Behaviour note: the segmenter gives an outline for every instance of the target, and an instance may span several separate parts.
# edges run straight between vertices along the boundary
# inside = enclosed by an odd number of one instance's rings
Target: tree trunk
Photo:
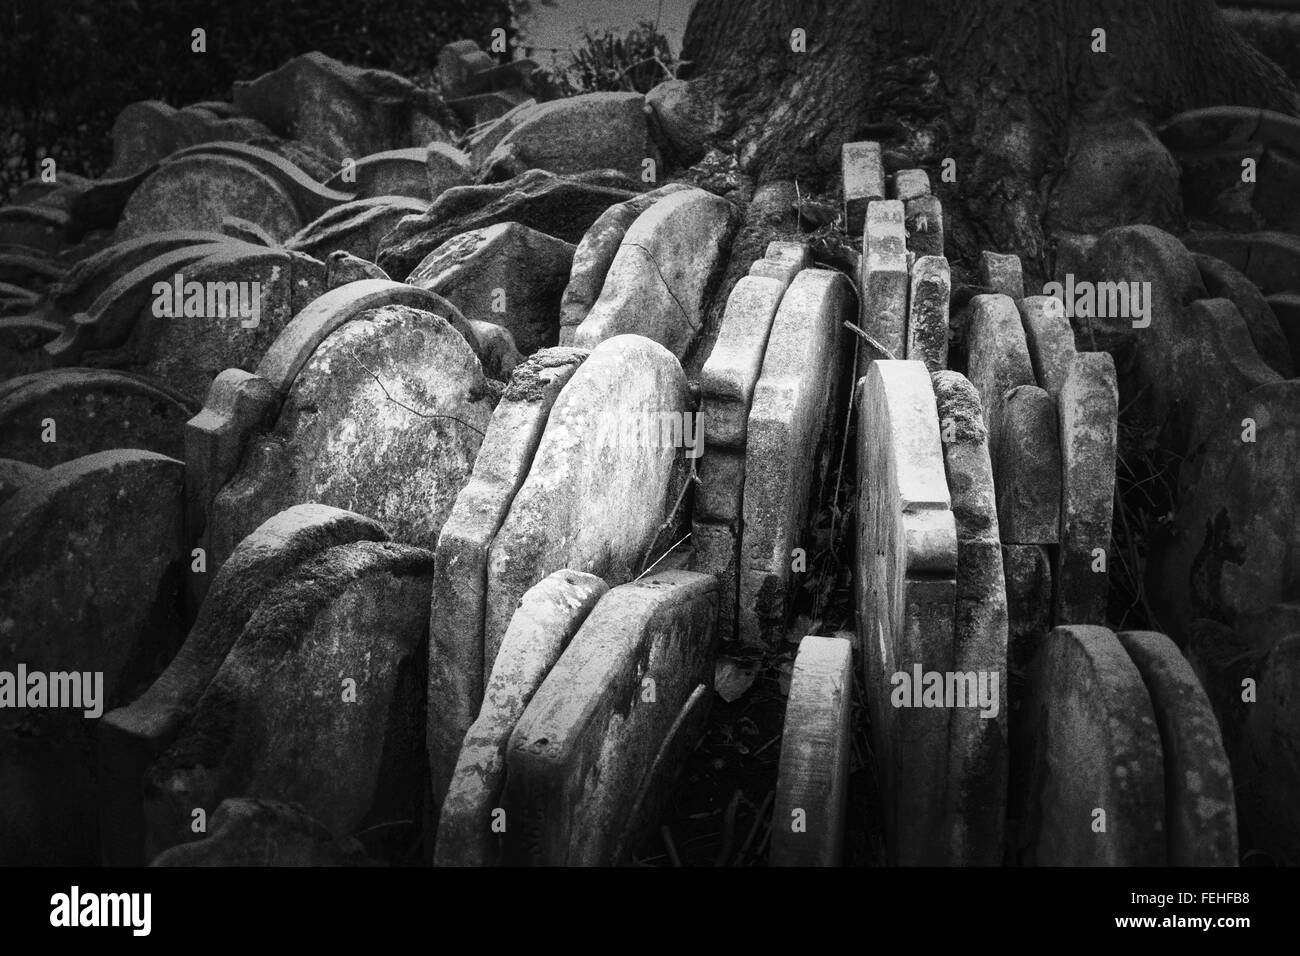
[[[1128,115],[1154,123],[1184,109],[1221,104],[1256,106],[1297,114],[1300,100],[1286,75],[1230,29],[1212,0],[860,0],[848,3],[828,0],[698,0],[687,25],[683,53],[690,75],[722,106],[730,121],[723,133],[735,137],[741,169],[759,180],[794,177],[814,188],[830,186],[843,142],[871,138],[897,148],[919,165],[936,166],[947,156],[957,160],[959,188],[943,192],[946,218],[954,222],[957,258],[987,247],[1034,257],[1043,250],[1042,220],[1047,192],[1061,169],[1075,123]],[[806,32],[806,52],[793,51],[790,38],[796,27]],[[1094,52],[1095,29],[1105,30],[1105,52]]]

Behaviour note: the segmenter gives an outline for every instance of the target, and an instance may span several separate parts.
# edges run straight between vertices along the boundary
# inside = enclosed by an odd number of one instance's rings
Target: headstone
[[[320,867],[366,866],[371,864],[361,844],[353,837],[336,838],[322,825],[299,807],[277,801],[248,798],[230,798],[223,801],[211,816],[208,832],[204,839],[175,846],[159,854],[149,865],[159,867],[293,867],[297,866]]]
[[[1192,461],[1185,464],[1179,476],[1178,505],[1170,538],[1153,551],[1150,561],[1153,585],[1149,590],[1159,619],[1173,637],[1185,636],[1196,617],[1231,621],[1234,627],[1263,646],[1285,635],[1272,631],[1268,611],[1276,602],[1289,598],[1294,575],[1290,568],[1300,550],[1300,497],[1296,493],[1296,476],[1300,470],[1300,382],[1293,380],[1261,386],[1238,399]],[[1254,423],[1254,442],[1242,440],[1250,437],[1248,419]]]
[[[876,200],[867,207],[860,283],[861,297],[861,327],[895,359],[902,359],[905,355],[907,339],[907,314],[909,281],[903,204],[896,200]],[[873,348],[861,350],[857,373],[863,376],[871,359],[886,357]]]
[[[432,547],[459,491],[468,477],[497,397],[484,378],[480,364],[463,339],[442,317],[403,306],[384,306],[372,314],[346,323],[320,342],[294,378],[272,432],[249,441],[239,470],[215,498],[208,527],[209,567],[219,567],[237,543],[266,518],[290,506],[311,501],[352,509],[378,520],[399,540]]]
[[[979,264],[979,277],[981,285],[993,290],[994,294],[1006,295],[1018,303],[1024,296],[1025,292],[1020,256],[1013,254],[1003,254],[985,250],[981,252]]]
[[[242,159],[201,153],[172,158],[158,167],[132,194],[125,207],[115,236],[119,241],[132,239],[150,232],[197,229],[218,230],[224,217],[235,216],[256,223],[279,241],[285,240],[301,227],[301,222],[295,203],[287,190],[269,175]]]
[[[594,349],[555,400],[530,467],[491,546],[488,561],[484,656],[485,673],[490,669],[507,626],[523,593],[549,573],[565,568],[597,574],[615,587],[633,577],[676,540],[674,525],[686,517],[677,507],[685,479],[685,460],[671,430],[666,437],[662,426],[682,419],[691,409],[685,378],[676,359],[663,347],[640,336],[615,336]]]
[[[607,338],[624,333],[640,334],[660,343],[681,359],[702,327],[705,294],[721,266],[736,224],[733,207],[725,200],[699,189],[688,189],[666,195],[642,212],[628,229],[611,264],[598,300],[575,331],[573,344],[590,349]]]
[[[841,149],[842,183],[844,207],[844,223],[846,232],[853,237],[860,234],[865,225],[868,205],[874,200],[885,199],[885,176],[879,143],[873,142],[844,143]]]
[[[426,167],[427,195],[430,200],[435,199],[451,187],[469,185],[472,180],[472,166],[468,156],[460,150],[448,144],[433,142],[428,145],[425,159]]]
[[[428,147],[411,147],[402,149],[388,150],[356,159],[355,164],[346,175],[342,169],[323,184],[329,188],[351,193],[358,199],[386,196],[404,196],[426,201],[431,200],[430,183],[427,166]]]
[[[1061,300],[1053,296],[1026,296],[1020,303],[1021,316],[1028,349],[1037,383],[1054,399],[1058,397],[1076,353],[1075,338]]]
[[[951,289],[951,279],[948,261],[941,256],[920,256],[913,265],[911,273],[907,330],[906,358],[923,361],[932,373],[947,368],[948,354],[948,318]]]
[[[203,693],[187,726],[149,769],[144,780],[147,856],[192,839],[192,811],[198,807],[212,815],[223,800],[242,793],[298,803],[333,833],[350,836],[370,825],[404,819],[419,820],[424,798],[422,661],[426,650],[428,602],[434,554],[418,548],[387,542],[360,541],[331,547],[304,561],[266,595]]]
[[[272,137],[248,143],[236,142],[211,142],[179,151],[171,158],[177,160],[189,156],[232,157],[250,164],[269,176],[285,190],[294,202],[301,222],[309,222],[318,218],[334,207],[352,200],[354,196],[349,192],[327,188],[317,180],[329,177],[334,166],[327,158],[303,142],[276,139]]]
[[[93,453],[118,448],[145,449],[183,460],[183,429],[194,410],[183,397],[153,381],[109,370],[68,368],[35,373],[0,383],[0,457],[13,458],[46,468]],[[53,420],[53,441],[43,440],[48,420]]]
[[[922,169],[903,169],[894,174],[894,198],[905,203],[916,198],[930,194],[930,183],[928,174]]]
[[[148,767],[187,724],[206,689],[251,617],[280,583],[306,561],[327,549],[360,540],[384,541],[388,535],[376,522],[357,514],[317,504],[296,505],[268,519],[242,541],[219,571],[185,643],[162,674],[133,703],[107,713],[98,728],[99,765],[103,768],[100,809],[105,863],[109,865],[140,865],[145,862],[142,781]]]
[[[544,865],[613,865],[621,831],[638,823],[629,817],[641,791],[641,783],[680,711],[700,684],[709,683],[712,665],[717,595],[713,577],[679,570],[654,574],[611,590],[600,600],[529,704],[512,735],[507,756],[506,813],[515,822],[506,831],[506,863]]]
[[[1216,257],[1198,254],[1193,257],[1210,298],[1222,298],[1230,300],[1245,319],[1252,342],[1261,359],[1284,378],[1292,378],[1296,369],[1286,335],[1272,309],[1257,286],[1236,269]]]
[[[772,323],[761,372],[755,384],[746,428],[742,509],[743,528],[739,577],[738,629],[742,640],[751,645],[774,644],[782,638],[796,583],[792,566],[793,549],[801,545],[817,477],[817,450],[828,432],[828,420],[833,416],[844,320],[853,314],[852,284],[837,271],[808,269],[800,273],[785,292]]]
[[[207,255],[182,267],[153,291],[163,290],[138,315],[125,342],[111,351],[86,354],[85,361],[108,364],[149,376],[198,407],[203,401],[214,378],[225,369],[236,368],[252,371],[294,315],[295,302],[308,297],[300,291],[312,289],[311,299],[324,290],[324,268],[319,262],[286,251],[233,242],[206,245]],[[190,299],[196,289],[203,295],[199,303]],[[160,315],[159,300],[165,301],[166,312]]]
[[[571,344],[574,332],[598,300],[607,275],[627,231],[643,211],[665,195],[690,188],[680,183],[671,183],[612,206],[599,215],[578,243],[573,256],[569,279],[562,296],[560,312],[560,344]]]
[[[212,114],[189,107],[178,110],[161,101],[149,100],[130,104],[119,112],[110,133],[113,143],[113,159],[105,175],[111,177],[129,175],[158,163],[180,148],[215,140],[244,140],[267,135],[271,132],[257,120],[243,116],[216,117]]]
[[[915,256],[941,256],[945,255],[944,238],[944,221],[942,205],[937,196],[923,195],[908,200],[905,204],[905,225],[907,240],[907,247]]]
[[[1058,623],[1088,624],[1106,621],[1107,612],[1111,529],[1113,517],[1118,401],[1113,360],[1108,353],[1082,353],[1077,356],[1061,390],[1058,406],[1061,449],[1061,501],[1060,542],[1055,578],[1056,587],[1055,618]]]
[[[661,141],[681,166],[688,167],[702,159],[706,153],[711,139],[721,131],[722,119],[704,84],[688,80],[670,79],[655,85],[646,95],[646,104],[652,114]]]
[[[902,865],[951,862],[951,851],[945,832],[950,716],[945,708],[893,707],[891,699],[917,671],[952,671],[958,561],[956,527],[945,473],[938,415],[930,376],[921,362],[875,361],[859,386],[858,493],[857,561],[854,575],[859,626],[862,637],[865,689],[870,710],[874,752],[885,819],[885,841],[890,861]],[[911,703],[921,703],[919,687],[912,687]]]
[[[1237,826],[1232,777],[1219,727],[1208,699],[1188,661],[1169,638],[1156,632],[1128,631],[1116,635],[1140,673],[1150,696],[1163,750],[1168,864],[1172,866],[1236,866],[1238,861]]]
[[[1016,544],[1055,544],[1059,542],[1062,499],[1062,469],[1061,436],[1057,404],[1046,391],[1033,385],[1019,385],[1008,390],[1002,399],[995,467],[998,517],[1002,541]]]
[[[394,73],[347,66],[317,51],[297,56],[276,70],[251,81],[234,83],[233,100],[238,111],[261,121],[278,135],[301,140],[336,159],[363,157],[385,150],[425,144],[439,129],[433,119],[435,97]]]
[[[597,92],[537,104],[520,115],[517,125],[499,142],[485,161],[489,167],[507,157],[525,169],[538,168],[557,173],[575,173],[594,168],[612,168],[635,178],[641,176],[643,160],[650,156],[648,148],[645,98],[637,92]]]
[[[512,220],[570,243],[577,243],[599,215],[610,206],[631,198],[631,191],[600,184],[594,176],[563,177],[540,170],[529,171],[504,183],[450,188],[437,197],[426,213],[403,219],[381,244],[375,261],[390,275],[407,275],[427,256],[445,242],[466,231]]]
[[[1018,761],[1023,776],[1012,782],[1019,828],[1015,859],[1025,866],[1165,866],[1168,860],[1166,845],[1164,759],[1156,717],[1140,673],[1113,633],[1101,626],[1059,626],[1048,635],[1036,659],[1024,712],[1019,717]]]
[[[491,322],[508,329],[521,352],[526,356],[558,342],[560,299],[567,284],[575,250],[571,244],[510,221],[467,232],[440,246],[420,263],[405,281],[445,296],[471,318]]]
[[[476,716],[488,675],[483,659],[487,593],[489,549],[531,465],[554,402],[586,356],[582,351],[556,348],[539,351],[516,369],[508,388],[493,413],[468,482],[463,486],[439,535],[431,612],[427,735],[433,796],[438,800],[446,793],[464,735]]]
[[[774,809],[770,866],[838,866],[843,859],[851,746],[853,685],[851,644],[845,639],[808,636],[801,641],[793,669],[785,715]]]
[[[951,437],[943,442],[944,465],[956,528],[957,559],[952,664],[954,673],[975,677],[977,690],[982,677],[989,692],[978,707],[959,707],[952,713],[949,729],[948,778],[948,807],[952,860],[963,865],[999,866],[1003,863],[1008,771],[1008,610],[993,473],[987,445],[987,436],[976,390],[963,376],[947,370],[932,374],[938,418]]]
[[[288,248],[323,259],[335,251],[342,250],[371,261],[375,260],[383,240],[405,217],[423,213],[429,206],[424,200],[400,196],[380,196],[375,198],[359,199],[340,204],[305,226],[285,242]]]
[[[1013,300],[1004,294],[974,296],[970,301],[971,315],[967,336],[968,356],[967,375],[978,391],[990,440],[990,451],[995,465],[1000,459],[1000,444],[1003,433],[1001,422],[1005,406],[1004,397],[1010,389],[1023,385],[1035,385],[1035,378],[1019,313]]]
[[[190,557],[183,536],[183,465],[173,459],[140,449],[99,452],[52,468],[0,506],[0,635],[6,649],[6,668],[17,665],[32,673],[80,675],[81,707],[66,699],[60,709],[37,705],[6,710],[0,752],[0,860],[7,865],[95,865],[98,861],[93,734],[96,720],[151,675],[152,667],[175,650],[182,632],[182,588]]]
[[[493,810],[502,806],[506,773],[506,756],[510,738],[530,701],[596,603],[609,589],[603,580],[593,575],[565,570],[552,573],[526,592],[508,627],[483,696],[483,705],[464,738],[439,816],[434,865],[475,866],[496,865],[500,862],[501,838],[492,832]]]

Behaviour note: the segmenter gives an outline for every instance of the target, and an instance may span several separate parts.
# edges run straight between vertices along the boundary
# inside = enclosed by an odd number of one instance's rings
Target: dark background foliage
[[[431,85],[438,51],[446,43],[469,37],[487,49],[492,29],[503,26],[513,42],[512,5],[509,0],[122,0],[0,0],[0,199],[37,172],[40,158],[54,156],[60,171],[96,177],[111,160],[110,130],[117,114],[127,103],[157,98],[177,107],[204,100],[229,99],[232,82],[269,72],[297,54],[318,50],[347,63],[391,70],[425,85]],[[205,28],[207,53],[191,52],[191,31]]]

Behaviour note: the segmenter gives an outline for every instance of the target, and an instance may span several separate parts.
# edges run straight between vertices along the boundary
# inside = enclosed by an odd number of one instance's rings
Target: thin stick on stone
[[[682,865],[669,828],[666,824],[660,827],[660,834],[670,860],[673,866],[680,868]]]

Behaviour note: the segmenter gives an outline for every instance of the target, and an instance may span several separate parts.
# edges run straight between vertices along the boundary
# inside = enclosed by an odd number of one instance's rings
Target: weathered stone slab
[[[520,597],[547,574],[565,568],[596,574],[615,586],[631,579],[676,540],[673,522],[684,521],[684,513],[673,513],[686,477],[686,461],[679,448],[663,438],[662,423],[692,410],[680,364],[661,346],[639,336],[615,336],[594,349],[554,402],[528,473],[492,543],[489,553],[483,667],[488,672]]]
[[[285,242],[288,248],[323,259],[335,251],[342,250],[373,262],[384,239],[406,216],[422,214],[428,207],[427,201],[403,196],[380,196],[373,198],[359,199],[340,204],[305,226]]]
[[[163,102],[150,100],[129,104],[118,113],[110,135],[113,142],[113,160],[105,175],[109,177],[120,177],[146,169],[165,159],[178,149],[213,140],[243,140],[269,135],[270,131],[257,120],[243,116],[216,117],[212,114],[189,107],[180,111]]]
[[[1284,378],[1294,377],[1295,368],[1287,338],[1273,310],[1257,286],[1236,269],[1216,257],[1198,254],[1193,257],[1210,298],[1223,298],[1232,301],[1245,320],[1251,339],[1261,359]]]
[[[903,204],[896,200],[878,200],[870,203],[867,210],[860,283],[861,297],[861,326],[889,355],[874,354],[877,350],[869,347],[861,350],[857,371],[860,376],[866,374],[868,364],[875,358],[902,358],[906,352],[909,280]]]
[[[312,501],[357,511],[379,520],[397,539],[432,547],[461,487],[466,483],[498,395],[486,382],[480,364],[461,336],[441,317],[404,306],[385,306],[369,316],[344,324],[321,342],[294,378],[272,431],[249,441],[238,471],[215,498],[207,531],[209,568],[219,567],[237,543],[265,519],[290,506]]]
[[[770,866],[838,866],[843,858],[852,726],[852,647],[847,639],[805,636],[794,662],[784,722],[774,810]]]
[[[276,801],[248,798],[228,798],[221,803],[208,821],[208,832],[204,839],[175,846],[159,854],[149,865],[159,867],[297,867],[339,867],[372,865],[359,841],[352,837],[335,838],[324,826],[297,806]]]
[[[609,337],[626,333],[640,334],[664,345],[681,360],[703,324],[704,296],[723,261],[736,224],[734,209],[729,202],[697,188],[666,194],[639,215],[627,231],[610,266],[599,298],[575,331],[573,340],[576,347],[592,348]]]
[[[578,242],[573,257],[569,280],[562,296],[560,314],[561,329],[560,344],[571,344],[574,332],[598,300],[607,275],[627,231],[640,215],[663,196],[690,188],[680,183],[671,183],[608,208],[599,216]]]
[[[540,103],[521,113],[516,124],[495,147],[484,163],[487,168],[503,162],[518,166],[520,170],[538,168],[557,173],[576,173],[595,168],[615,169],[632,177],[640,177],[643,160],[650,156],[648,149],[645,98],[640,93],[620,92],[597,92]]]
[[[921,196],[929,195],[931,190],[929,177],[924,169],[902,169],[893,174],[894,198],[906,203]]]
[[[154,257],[119,277],[97,297],[87,311],[74,315],[66,322],[59,337],[44,347],[55,365],[79,365],[87,351],[112,349],[121,345],[128,339],[141,313],[152,308],[157,297],[153,291],[158,282],[172,283],[177,272],[182,272],[211,251],[212,242],[172,249]]]
[[[1004,294],[974,296],[971,300],[971,317],[967,336],[968,348],[968,376],[979,392],[985,419],[992,443],[991,450],[996,462],[1002,400],[1007,391],[1017,386],[1035,384],[1034,373],[1019,313],[1013,300]]]
[[[323,184],[328,188],[351,193],[357,199],[391,196],[405,196],[428,202],[431,198],[427,165],[428,147],[411,147],[402,149],[388,150],[356,159],[353,166],[341,170]]]
[[[597,604],[529,704],[512,735],[507,756],[506,810],[514,825],[507,828],[505,862],[544,865],[613,865],[622,830],[636,822],[629,818],[662,742],[670,736],[676,718],[698,686],[711,679],[717,594],[713,577],[684,571],[660,572],[611,590]]]
[[[0,506],[19,491],[39,480],[43,476],[45,469],[17,460],[5,458],[0,458]]]
[[[1061,390],[1058,405],[1062,462],[1060,540],[1056,573],[1055,619],[1057,623],[1086,624],[1106,621],[1109,573],[1109,547],[1113,514],[1118,398],[1113,358],[1107,353],[1082,353],[1077,356]]]
[[[980,252],[979,277],[981,285],[993,290],[994,294],[1000,294],[1008,296],[1017,302],[1024,297],[1025,291],[1021,263],[1018,255],[997,253],[988,250]]]
[[[469,317],[498,324],[509,330],[520,351],[527,356],[558,341],[560,301],[568,282],[575,246],[517,223],[507,222],[469,231],[440,246],[417,266],[405,281],[445,296]]]
[[[476,715],[488,677],[483,660],[489,549],[531,465],[554,402],[586,356],[582,351],[556,348],[539,351],[519,367],[493,413],[468,482],[463,486],[439,535],[431,612],[427,735],[433,797],[438,800],[446,793],[464,736]]]
[[[995,866],[1003,864],[1008,770],[1008,611],[993,474],[978,394],[967,378],[947,370],[932,374],[938,417],[951,439],[943,441],[944,464],[956,528],[957,560],[952,659],[954,673],[984,678],[990,692],[979,707],[959,707],[952,713],[949,729],[947,813],[953,863]]]
[[[1152,702],[1164,756],[1165,816],[1168,862],[1172,866],[1236,866],[1238,861],[1237,824],[1232,777],[1219,728],[1210,703],[1188,661],[1169,638],[1156,632],[1126,631],[1116,635],[1141,675]]]
[[[408,275],[417,264],[446,241],[466,231],[512,220],[570,243],[577,243],[602,212],[612,205],[631,198],[631,191],[603,185],[596,175],[563,177],[540,170],[530,170],[504,183],[450,188],[440,195],[425,213],[403,219],[381,244],[376,261],[389,275]]]
[[[183,459],[183,427],[194,411],[182,397],[155,382],[108,370],[71,368],[50,370],[10,380],[0,385],[0,457],[14,458],[45,468],[96,452],[119,448],[140,448]],[[45,434],[53,435],[53,441],[42,440]]]
[[[419,818],[424,797],[422,761],[423,691],[419,677],[424,657],[433,553],[389,542],[359,541],[328,548],[301,563],[266,594],[200,698],[186,727],[148,770],[144,782],[147,857],[192,839],[191,810],[201,808],[211,815],[225,798],[245,792],[299,804],[335,834],[353,834],[375,823]]]
[[[1164,758],[1155,713],[1140,673],[1112,632],[1101,626],[1058,626],[1047,637],[1035,661],[1026,708],[1019,718],[1018,764],[1025,775],[1013,784],[1018,830],[1015,858],[1024,866],[1163,866],[1169,861],[1166,847]]]
[[[199,153],[171,159],[159,166],[132,194],[125,206],[115,235],[120,240],[136,238],[146,233],[193,229],[218,229],[224,217],[234,216],[254,222],[281,242],[299,229],[302,223],[290,193],[269,175],[245,160],[227,156]]]
[[[903,865],[950,862],[952,853],[945,834],[950,715],[942,708],[898,708],[888,705],[897,689],[896,674],[912,675],[915,669],[944,672],[952,669],[957,556],[956,526],[945,476],[937,410],[931,380],[922,362],[874,361],[860,387],[858,459],[858,557],[854,577],[868,701],[885,818],[885,841],[890,861]]]
[[[868,206],[873,200],[885,199],[885,175],[881,157],[880,144],[875,142],[844,143],[841,149],[841,164],[845,230],[850,235],[857,235],[863,230],[866,220]]]
[[[951,279],[948,261],[941,256],[923,256],[916,259],[912,267],[910,285],[906,353],[906,358],[922,361],[932,373],[947,368],[948,344],[948,318],[951,289]]]
[[[469,158],[464,152],[446,143],[432,142],[427,147],[425,159],[426,169],[426,195],[431,200],[435,199],[451,187],[471,184],[473,168]]]
[[[492,811],[503,804],[507,750],[513,731],[539,687],[608,586],[597,576],[565,570],[554,572],[525,593],[505,635],[485,691],[482,707],[464,739],[446,797],[441,803],[434,865],[475,866],[496,865],[500,862],[501,838],[492,832]]]
[[[1019,303],[1026,342],[1037,383],[1054,399],[1058,397],[1076,353],[1074,333],[1066,316],[1063,301],[1053,296],[1026,296]]]
[[[515,368],[524,361],[525,356],[518,350],[511,332],[502,326],[485,321],[470,319],[466,323],[479,343],[478,352],[484,373],[489,378],[502,383],[508,382]]]
[[[127,338],[112,351],[87,353],[84,361],[107,364],[146,375],[179,394],[196,407],[202,403],[214,378],[229,367],[253,371],[293,316],[295,301],[323,293],[324,270],[321,264],[285,251],[232,242],[207,245],[207,255],[178,270],[167,280],[163,297],[156,296],[138,315]],[[203,291],[203,301],[197,309],[190,299],[193,282]],[[164,299],[165,313],[160,315],[159,298]],[[184,302],[184,314],[174,310]]]
[[[11,205],[0,209],[0,247],[8,247],[54,255],[69,245],[70,216],[66,210],[54,207],[31,204],[27,205]]]
[[[944,241],[944,220],[941,202],[937,196],[926,195],[913,198],[905,202],[905,224],[908,250],[917,256],[941,256],[945,254]]]
[[[404,78],[390,72],[347,66],[317,51],[297,56],[281,67],[254,80],[234,83],[233,100],[238,111],[261,121],[278,135],[301,140],[335,159],[364,157],[384,150],[423,145],[442,131],[433,120],[434,98]]]
[[[816,455],[833,405],[834,381],[839,361],[843,322],[853,314],[852,285],[838,272],[808,269],[799,274],[786,292],[772,322],[761,373],[755,385],[745,435],[742,551],[739,574],[739,631],[748,644],[771,643],[781,638],[789,608],[792,549],[800,545],[808,513],[810,493],[815,485]]]
[[[1062,499],[1062,462],[1060,428],[1057,404],[1045,390],[1033,385],[1020,385],[1011,389],[1003,396],[994,473],[996,482],[998,519],[1003,542],[1017,544],[1055,544],[1059,542]]]
[[[277,182],[292,197],[302,222],[309,222],[318,218],[334,207],[355,199],[351,193],[328,188],[316,180],[317,173],[322,179],[329,174],[319,167],[322,156],[303,144],[290,141],[270,139],[259,145],[236,142],[211,142],[179,151],[172,158],[177,159],[192,155],[225,156],[237,158],[254,166]]]
[[[5,609],[0,628],[7,664],[47,673],[78,672],[82,706],[6,708],[0,751],[0,859],[6,865],[94,865],[99,861],[93,736],[96,720],[149,676],[153,664],[174,651],[183,632],[183,579],[190,558],[183,534],[182,464],[146,450],[115,450],[94,454],[51,468],[0,506],[0,605]]]
[[[220,232],[195,230],[169,233],[150,233],[133,240],[116,242],[104,249],[76,263],[51,290],[48,307],[50,318],[65,319],[90,309],[98,297],[124,275],[166,252],[210,243],[223,242],[229,238]]]
[[[388,535],[379,524],[360,515],[319,504],[296,505],[268,519],[238,545],[228,561],[221,567],[186,641],[166,669],[135,702],[107,714],[98,728],[100,765],[103,770],[101,813],[104,857],[108,865],[140,865],[145,862],[142,781],[146,770],[188,722],[202,696],[240,634],[268,595],[303,563],[330,548],[360,540],[384,541]]]
[[[1282,637],[1269,622],[1269,609],[1278,601],[1291,599],[1294,574],[1290,569],[1300,548],[1300,497],[1296,493],[1296,475],[1300,473],[1300,382],[1291,380],[1262,386],[1239,398],[1206,439],[1204,446],[1179,474],[1179,503],[1170,539],[1151,556],[1153,586],[1149,589],[1158,617],[1172,635],[1186,635],[1193,620],[1203,617],[1228,621],[1260,648]],[[1250,436],[1248,419],[1255,424]]]

